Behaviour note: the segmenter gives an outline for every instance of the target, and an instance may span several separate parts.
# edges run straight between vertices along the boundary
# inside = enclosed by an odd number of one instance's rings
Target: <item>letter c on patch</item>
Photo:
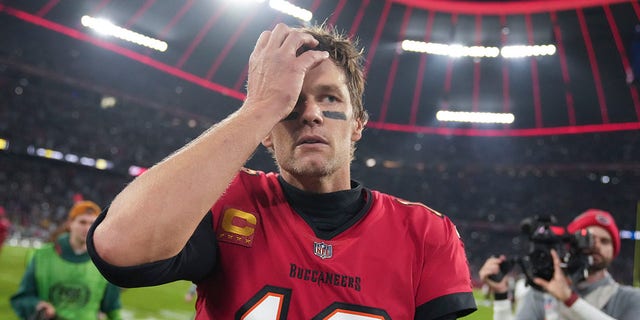
[[[254,232],[257,221],[256,217],[253,214],[239,210],[230,208],[230,209],[225,210],[224,215],[222,222],[222,228],[227,232],[244,236],[251,236]],[[245,225],[241,227],[239,224]],[[238,221],[239,218],[242,222]]]

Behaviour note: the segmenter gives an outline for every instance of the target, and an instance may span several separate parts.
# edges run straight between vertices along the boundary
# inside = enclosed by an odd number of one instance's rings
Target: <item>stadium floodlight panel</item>
[[[90,157],[84,157],[84,156],[80,158],[80,164],[91,167],[95,166],[96,160]]]
[[[104,159],[98,158],[97,160],[96,158],[95,166],[96,168],[101,170],[112,169],[113,167],[113,163],[110,161]]]
[[[35,151],[38,156],[50,159],[62,160],[64,155],[62,152],[55,150],[43,148],[39,148]]]
[[[405,51],[423,53],[453,57],[494,58],[501,55],[504,58],[515,58],[551,55],[555,54],[556,48],[554,44],[525,46],[526,45],[510,46],[506,46],[501,48],[489,46],[490,47],[480,46],[466,46],[459,44],[447,44],[409,40],[403,40],[400,47]]]
[[[485,123],[493,123],[510,124],[514,122],[515,118],[512,113],[503,113],[481,112],[462,112],[441,110],[436,113],[436,119],[440,121],[451,122]]]
[[[116,25],[105,19],[92,17],[86,15],[81,18],[82,25],[86,27],[94,30],[99,33],[106,35],[111,36],[146,47],[163,52],[167,50],[168,46],[166,42],[126,29]]]
[[[531,46],[525,45],[510,46],[506,46],[502,48],[500,54],[505,58],[518,58],[536,56],[540,56],[551,55],[555,54],[556,50],[555,45],[550,44],[548,45],[535,45]]]
[[[269,0],[269,6],[274,9],[281,12],[299,19],[303,21],[308,22],[312,19],[312,12],[308,10],[299,7],[285,0]]]
[[[73,163],[77,163],[79,161],[79,157],[77,155],[70,153],[69,153],[65,155],[64,158],[67,162]]]
[[[477,58],[492,57],[496,57],[500,54],[500,49],[496,47],[472,46],[466,46],[459,44],[446,44],[408,40],[404,40],[401,45],[402,49],[408,51],[455,57],[472,57]]]

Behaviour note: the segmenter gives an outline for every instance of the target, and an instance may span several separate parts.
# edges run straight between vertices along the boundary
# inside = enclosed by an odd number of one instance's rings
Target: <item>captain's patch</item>
[[[217,238],[219,241],[237,244],[247,247],[251,247],[253,242],[255,231],[257,224],[257,219],[256,215],[233,208],[227,208],[224,212],[221,218],[220,228],[218,229]]]

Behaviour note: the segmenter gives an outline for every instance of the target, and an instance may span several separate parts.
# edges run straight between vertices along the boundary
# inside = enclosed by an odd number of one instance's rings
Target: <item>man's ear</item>
[[[268,148],[272,148],[273,144],[271,138],[271,133],[270,133],[264,138],[263,138],[261,142],[264,147]]]
[[[352,133],[351,140],[354,142],[359,141],[362,137],[362,133],[365,127],[366,123],[366,121],[356,119],[354,123],[354,127]]]

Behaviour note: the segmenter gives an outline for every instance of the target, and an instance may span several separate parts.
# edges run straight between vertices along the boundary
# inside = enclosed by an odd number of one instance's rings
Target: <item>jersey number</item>
[[[269,286],[265,286],[244,305],[240,309],[236,314],[235,319],[240,320],[286,320],[291,296],[291,289]],[[334,303],[312,318],[315,320],[387,320],[392,319],[384,310],[341,303]]]

